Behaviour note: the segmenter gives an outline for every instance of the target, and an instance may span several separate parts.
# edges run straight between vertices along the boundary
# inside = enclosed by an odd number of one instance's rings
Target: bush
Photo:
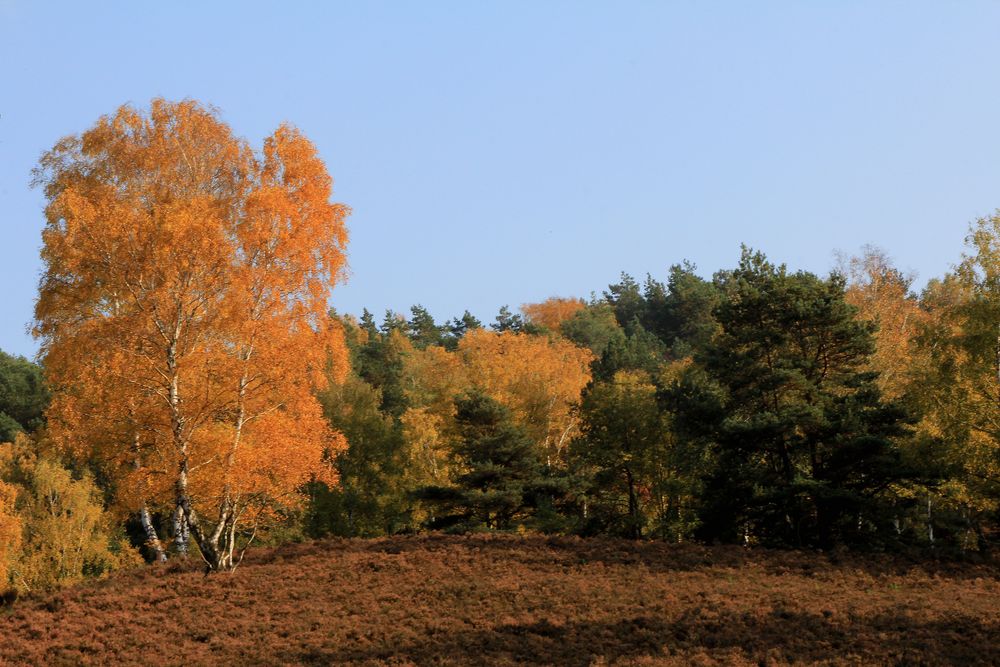
[[[56,461],[36,454],[34,440],[19,434],[14,444],[6,445],[0,455],[0,478],[5,482],[0,489],[0,533],[20,529],[7,554],[0,552],[0,563],[6,560],[7,567],[2,582],[20,592],[52,589],[142,562],[138,552],[112,528],[113,524],[104,509],[99,490],[88,474],[75,480],[70,472]],[[15,500],[6,514],[10,499]]]

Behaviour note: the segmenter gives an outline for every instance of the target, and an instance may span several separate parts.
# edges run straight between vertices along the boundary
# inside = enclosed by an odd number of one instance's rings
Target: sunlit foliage
[[[141,558],[116,531],[112,517],[104,511],[100,492],[89,475],[74,480],[70,471],[51,458],[37,453],[38,445],[31,439],[20,434],[14,442],[0,448],[0,534],[6,533],[0,553],[0,564],[6,566],[6,576],[0,583],[22,592],[48,590],[76,582],[87,576],[96,576],[141,562]],[[11,509],[16,509],[16,516],[11,517]]]
[[[327,470],[323,454],[339,446],[314,397],[331,364],[340,378],[347,369],[341,330],[326,317],[329,288],[344,267],[346,206],[330,203],[332,181],[311,142],[287,124],[266,138],[259,154],[234,135],[213,110],[192,102],[154,101],[146,112],[125,105],[81,135],[64,138],[43,157],[36,176],[48,201],[42,253],[44,268],[36,310],[35,332],[42,339],[42,354],[55,396],[49,412],[53,437],[69,451],[107,463],[107,469],[121,472],[119,500],[137,512],[147,504],[174,513],[174,540],[183,554],[189,530],[210,568],[232,568],[239,525],[255,526],[272,515],[275,503],[294,502],[293,492],[305,482]]]
[[[530,323],[557,332],[563,323],[585,308],[585,303],[581,299],[557,297],[552,297],[540,303],[525,304],[520,307]]]

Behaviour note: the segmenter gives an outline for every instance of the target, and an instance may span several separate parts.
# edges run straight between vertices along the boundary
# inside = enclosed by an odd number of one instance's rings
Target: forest
[[[154,561],[196,560],[208,573],[238,569],[248,549],[327,538],[378,538],[428,533],[538,535],[787,549],[903,554],[924,558],[989,558],[1000,533],[1000,214],[973,221],[951,272],[920,287],[879,248],[866,247],[825,276],[795,269],[745,246],[737,265],[707,277],[665,248],[665,274],[621,278],[588,298],[560,297],[500,310],[493,321],[481,322],[468,311],[441,323],[419,304],[404,313],[338,313],[335,284],[345,276],[350,208],[332,201],[332,180],[310,140],[284,124],[254,150],[206,106],[155,99],[147,111],[125,106],[45,153],[34,176],[47,201],[40,279],[33,331],[42,346],[37,361],[0,353],[0,549],[0,586],[12,596],[47,590]]]

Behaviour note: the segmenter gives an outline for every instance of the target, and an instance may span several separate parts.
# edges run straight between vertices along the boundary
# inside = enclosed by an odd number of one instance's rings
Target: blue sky
[[[470,311],[491,320],[500,306],[600,291],[622,271],[663,277],[669,265],[689,258],[704,276],[735,263],[742,241],[795,268],[827,272],[836,249],[855,252],[865,243],[878,244],[922,282],[947,270],[959,257],[969,221],[1000,206],[1000,11],[998,3],[758,2],[532,2],[96,3],[0,0],[0,281],[5,287],[0,319],[0,349],[31,356],[37,346],[26,333],[38,279],[42,196],[29,187],[30,171],[41,153],[63,135],[80,132],[122,103],[190,97],[216,105],[236,132],[256,143],[286,119],[315,141],[335,180],[335,199],[351,205],[350,282],[335,288],[331,303],[342,312],[404,310],[419,301],[441,320]]]

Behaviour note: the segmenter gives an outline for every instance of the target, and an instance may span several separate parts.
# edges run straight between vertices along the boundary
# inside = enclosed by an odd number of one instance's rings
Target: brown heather
[[[253,552],[236,573],[205,576],[193,567],[151,566],[34,599],[22,599],[0,616],[0,663],[9,664],[462,664],[670,665],[891,664],[997,664],[1000,657],[1000,566],[987,564],[910,562],[899,557],[865,557],[616,541],[608,539],[426,536],[316,542]]]

